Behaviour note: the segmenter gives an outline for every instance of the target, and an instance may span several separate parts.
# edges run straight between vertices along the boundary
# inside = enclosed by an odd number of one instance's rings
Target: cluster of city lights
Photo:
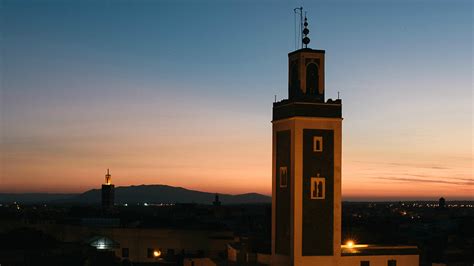
[[[422,208],[425,207],[432,208],[436,208],[440,207],[439,204],[440,203],[402,203],[401,206],[412,207]],[[474,206],[474,204],[468,203],[470,204],[459,204],[455,203],[453,204],[446,204],[445,208],[446,207],[451,208],[473,208]],[[391,207],[395,205],[393,204],[388,205]]]
[[[176,204],[170,203],[143,203],[143,206],[149,206],[162,207],[173,206]],[[138,203],[137,205],[139,205]]]
[[[144,202],[146,203],[138,203],[135,205],[140,206],[142,205],[146,207],[150,206],[159,207],[164,207],[173,206],[176,204],[170,203],[150,203]],[[130,205],[127,203],[123,203],[122,205],[123,207],[127,207]]]

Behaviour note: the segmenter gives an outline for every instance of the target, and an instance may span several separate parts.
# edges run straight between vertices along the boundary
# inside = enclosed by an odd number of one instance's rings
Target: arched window
[[[311,63],[307,65],[306,70],[306,94],[309,95],[316,95],[319,93],[318,90],[319,78],[318,67],[315,63]]]

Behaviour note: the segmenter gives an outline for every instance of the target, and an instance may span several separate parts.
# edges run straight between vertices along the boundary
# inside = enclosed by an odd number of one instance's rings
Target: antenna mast
[[[299,44],[302,46],[298,47],[295,39],[295,47],[296,49],[300,48],[299,49],[303,48],[302,36],[303,24],[303,7],[297,7],[299,8],[294,8],[295,20],[295,24],[296,24],[296,16],[298,13],[300,17],[299,30],[296,25],[295,25],[295,32],[297,32],[297,34],[295,34],[295,38],[299,39],[301,43]]]

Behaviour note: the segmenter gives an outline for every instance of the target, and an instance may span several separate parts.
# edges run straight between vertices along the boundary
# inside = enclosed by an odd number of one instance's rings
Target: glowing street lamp
[[[353,251],[360,248],[366,248],[370,246],[367,244],[356,244],[354,240],[349,240],[343,245],[341,245],[341,248],[349,249]]]
[[[346,247],[351,249],[352,248],[353,248],[355,244],[354,241],[350,240],[349,239],[346,243]]]
[[[159,250],[154,250],[153,252],[153,256],[156,258],[160,257],[161,255],[161,251]]]

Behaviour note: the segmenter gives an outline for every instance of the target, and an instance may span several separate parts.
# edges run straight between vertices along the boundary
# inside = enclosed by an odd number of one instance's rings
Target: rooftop
[[[415,246],[385,246],[377,245],[357,244],[352,245],[341,245],[341,256],[355,256],[378,255],[415,255],[419,254],[419,249]]]

